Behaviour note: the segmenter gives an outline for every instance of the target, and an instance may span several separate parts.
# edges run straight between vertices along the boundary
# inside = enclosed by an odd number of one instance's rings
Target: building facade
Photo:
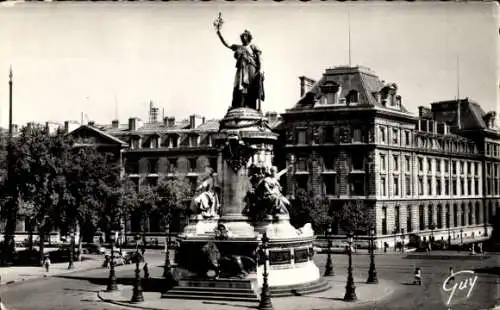
[[[327,197],[334,209],[352,200],[361,200],[368,210],[377,239],[377,246],[381,247],[386,242],[390,247],[400,242],[408,243],[412,235],[418,235],[426,239],[442,240],[454,243],[464,243],[487,239],[491,231],[491,219],[496,212],[500,212],[499,205],[498,164],[500,135],[495,125],[495,112],[485,113],[478,104],[468,99],[431,103],[431,108],[420,107],[417,117],[406,110],[396,84],[382,82],[373,71],[362,67],[338,67],[327,70],[318,81],[301,76],[301,98],[296,105],[282,114],[286,135],[285,151],[288,165],[294,167],[287,179],[289,194],[293,196],[299,188]],[[334,224],[334,231],[340,234],[344,233]]]

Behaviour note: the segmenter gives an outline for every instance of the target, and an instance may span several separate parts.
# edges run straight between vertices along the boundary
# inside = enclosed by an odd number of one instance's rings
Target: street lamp
[[[334,275],[333,264],[331,256],[331,249],[332,245],[331,238],[331,227],[328,227],[326,233],[328,247],[327,254],[327,261],[326,263],[324,276],[332,276]]]
[[[261,310],[273,310],[273,306],[271,302],[271,296],[268,283],[268,274],[269,254],[268,245],[269,239],[265,231],[262,238],[262,250],[264,257],[263,282],[260,301],[258,309]]]
[[[352,252],[353,234],[352,232],[348,232],[347,236],[348,246],[349,244],[348,255],[349,259],[348,274],[347,283],[345,288],[346,288],[344,299],[344,301],[356,301],[357,299],[353,277],[352,270]]]
[[[168,218],[166,223],[165,230],[165,262],[163,276],[165,279],[165,291],[168,291],[172,282],[172,277],[170,259],[170,251],[169,246],[171,241],[170,234],[170,221]]]
[[[135,280],[133,290],[133,295],[131,301],[131,302],[135,303],[142,302],[144,301],[143,292],[140,274],[140,269],[139,267],[141,254],[139,252],[139,243],[140,237],[138,234],[135,239],[136,239],[136,253],[135,257],[136,261],[135,278]]]
[[[374,249],[375,247],[374,242],[374,238],[375,232],[373,228],[370,228],[369,232],[370,234],[370,260],[369,275],[367,281],[368,284],[374,284],[378,283],[377,273],[375,265],[375,260]]]
[[[70,231],[70,239],[69,258],[69,262],[68,269],[73,269],[74,267],[74,259],[75,241],[75,233],[73,228],[71,228]]]
[[[118,290],[117,284],[116,280],[117,281],[115,272],[114,249],[115,243],[114,245],[115,239],[115,234],[113,230],[111,233],[111,250],[110,267],[110,271],[108,280],[107,291],[114,291]]]

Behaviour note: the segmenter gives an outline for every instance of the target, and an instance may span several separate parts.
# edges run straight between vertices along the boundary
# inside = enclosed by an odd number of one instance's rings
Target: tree
[[[191,196],[191,183],[184,177],[176,177],[172,178],[162,178],[158,183],[155,189],[158,200],[157,206],[159,213],[162,217],[165,224],[170,222],[173,216],[181,213],[186,212],[186,205],[185,201]]]
[[[314,196],[314,192],[308,192],[303,189],[298,189],[294,198],[291,202],[290,209],[289,211],[291,224],[296,227],[300,227],[307,223],[311,223],[315,232],[318,233],[324,233],[328,227],[332,222],[332,217],[329,208],[329,204],[328,200],[321,197]]]
[[[370,228],[371,219],[369,210],[365,205],[363,200],[350,200],[343,203],[340,208],[335,209],[333,213],[336,220],[340,228],[345,232],[353,232],[355,236],[366,233]]]

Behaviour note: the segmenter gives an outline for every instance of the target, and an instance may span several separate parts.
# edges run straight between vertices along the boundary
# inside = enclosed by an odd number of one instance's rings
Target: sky
[[[163,115],[183,119],[194,113],[210,118],[222,118],[231,102],[235,63],[232,52],[220,43],[212,24],[220,11],[224,20],[222,32],[228,43],[239,43],[239,36],[246,28],[252,32],[255,43],[262,51],[266,98],[262,105],[265,111],[283,112],[295,104],[300,96],[299,76],[304,75],[317,80],[329,68],[348,64],[350,44],[351,64],[369,67],[383,80],[397,83],[405,106],[416,114],[417,107],[434,101],[454,99],[458,94],[476,101],[487,111],[494,110],[500,112],[499,76],[500,72],[499,5],[494,3],[404,2],[309,2],[185,2],[51,2],[2,3],[0,9],[0,126],[6,127],[8,123],[8,74],[10,64],[14,73],[13,117],[15,123],[75,120],[80,121],[83,112],[88,120],[107,125],[117,117],[124,124],[129,117],[148,118],[149,101],[153,101]],[[349,19],[351,39],[349,44]]]

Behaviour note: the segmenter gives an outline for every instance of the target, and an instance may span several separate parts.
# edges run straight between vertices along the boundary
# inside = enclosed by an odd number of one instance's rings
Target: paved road
[[[377,269],[379,278],[389,279],[401,284],[400,289],[389,298],[374,305],[365,306],[359,309],[424,309],[428,310],[441,309],[448,309],[444,305],[440,288],[447,275],[449,266],[453,266],[455,270],[474,269],[495,266],[499,267],[500,256],[496,256],[487,260],[466,260],[459,257],[453,260],[433,259],[407,259],[394,255],[383,256],[376,255]],[[0,288],[0,294],[9,310],[29,310],[33,309],[50,310],[85,310],[89,309],[104,310],[122,309],[120,307],[97,301],[96,291],[105,287],[107,275],[107,270],[100,269],[91,271],[77,273],[61,277],[47,278],[14,286],[5,286]],[[479,273],[479,278],[470,298],[465,303],[453,306],[453,310],[484,309],[494,304],[500,291],[497,285],[498,275]],[[369,264],[369,256],[365,255],[354,256],[354,276],[366,277]],[[148,256],[152,276],[159,276],[161,272],[162,253],[155,253]],[[419,286],[407,285],[412,281],[414,266],[421,266],[425,285]],[[117,267],[117,277],[132,279],[134,266]],[[347,264],[346,255],[334,255],[335,267],[345,269]],[[317,255],[316,259],[320,268],[324,269],[326,255]],[[361,301],[364,296],[357,296]]]

